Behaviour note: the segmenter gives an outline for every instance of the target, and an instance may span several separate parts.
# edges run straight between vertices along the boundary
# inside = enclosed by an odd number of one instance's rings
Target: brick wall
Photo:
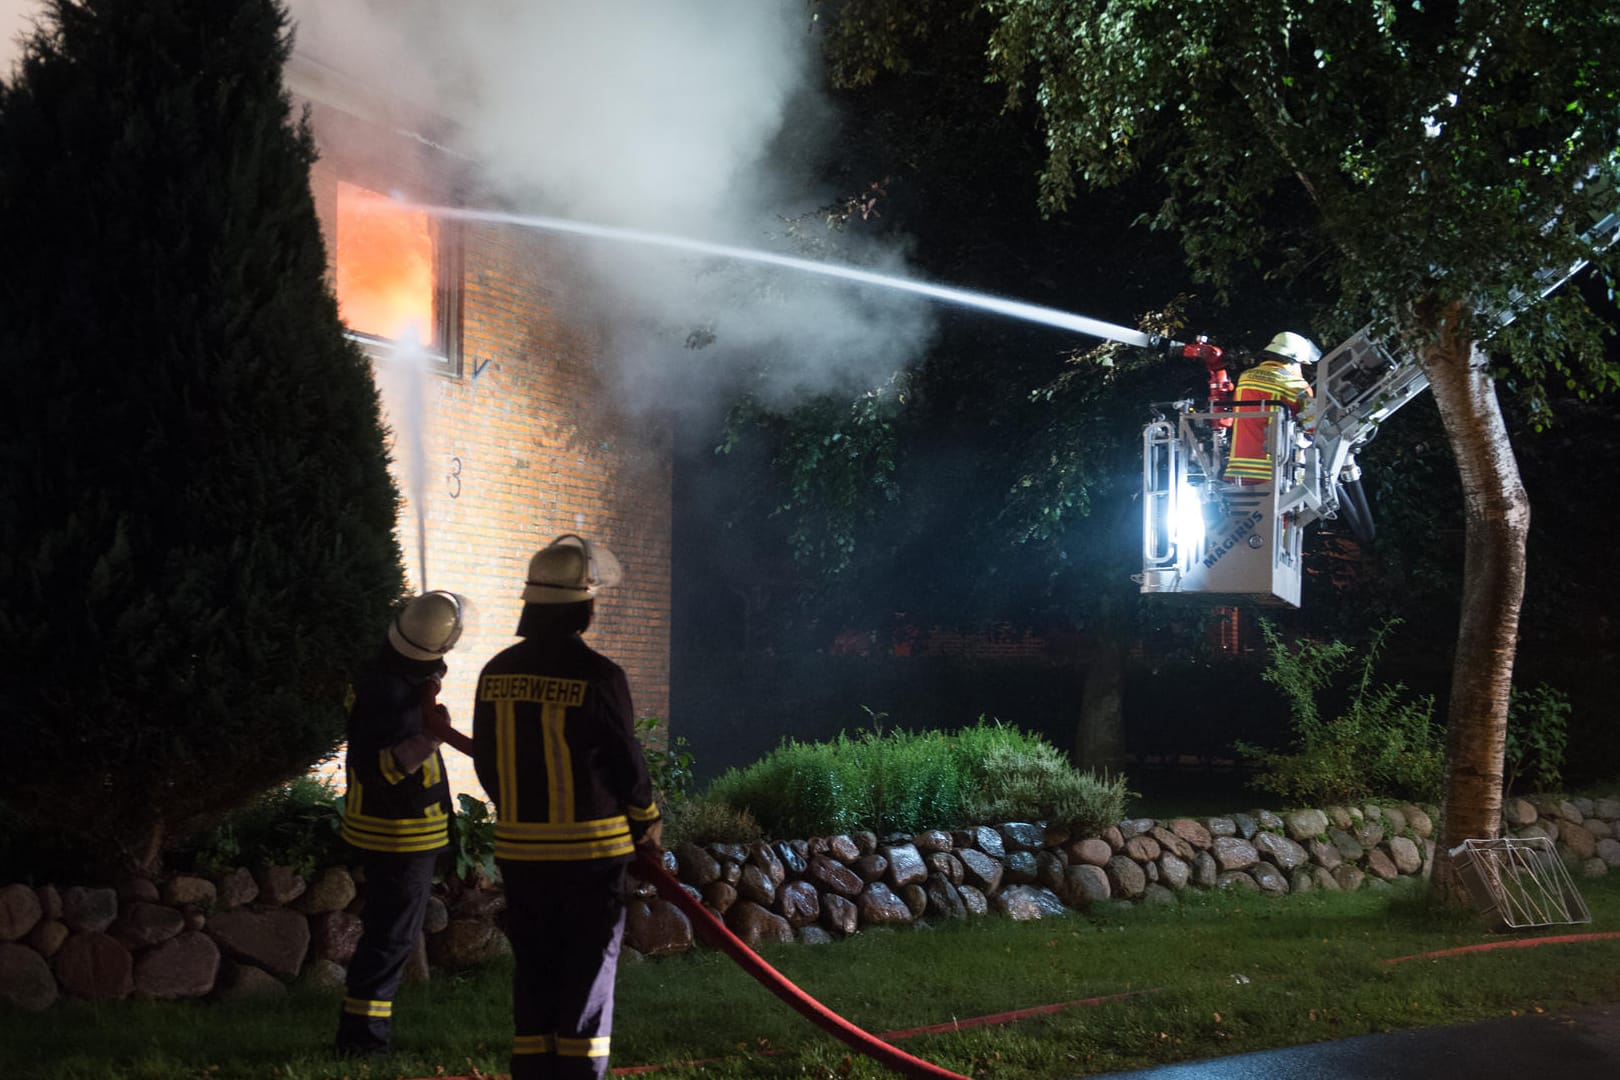
[[[476,225],[460,230],[460,371],[423,373],[385,356],[374,361],[392,441],[393,469],[404,496],[397,532],[413,588],[423,586],[421,549],[425,546],[426,586],[461,592],[474,602],[478,620],[449,659],[450,671],[441,698],[462,730],[469,731],[476,675],[485,661],[514,641],[528,559],[559,533],[576,532],[610,548],[624,565],[625,582],[598,600],[596,622],[586,639],[626,669],[637,713],[668,717],[672,440],[667,420],[623,414],[615,408],[601,337],[584,315],[566,302],[556,241],[544,234],[513,227]],[[317,103],[311,113],[322,157],[311,173],[318,209],[330,234],[338,178],[431,201],[448,198],[465,164],[423,143]],[[469,760],[447,750],[454,791],[482,794]]]

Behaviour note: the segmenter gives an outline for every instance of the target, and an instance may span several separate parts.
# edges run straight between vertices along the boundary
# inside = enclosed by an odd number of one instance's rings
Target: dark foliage
[[[1208,658],[1204,598],[1138,597],[1128,575],[1140,568],[1140,432],[1149,402],[1204,395],[1202,369],[1121,355],[1112,369],[1073,361],[1094,342],[973,313],[946,312],[925,360],[906,376],[907,402],[873,422],[841,402],[817,401],[786,416],[733,413],[750,423],[717,466],[706,431],[688,447],[676,532],[697,567],[729,588],[690,586],[676,609],[688,632],[677,633],[677,692],[706,706],[688,709],[704,766],[758,744],[758,720],[730,690],[735,651],[773,672],[792,653],[826,649],[843,628],[867,629],[883,645],[894,622],[976,629],[1000,623],[1085,642],[1116,638],[1140,647],[1147,664],[1194,680],[1133,673],[1125,707],[1132,752],[1230,754],[1232,738],[1263,741],[1279,725],[1259,680],[1263,657]],[[1191,136],[1173,125],[1130,182],[1038,211],[1037,177],[1050,152],[1039,95],[1007,109],[1006,86],[988,82],[987,37],[997,20],[1059,4],[987,5],[918,0],[817,3],[845,133],[826,179],[839,192],[879,191],[878,213],[844,221],[845,229],[905,235],[917,275],[1126,323],[1194,287],[1183,256],[1207,247],[1207,230],[1151,231],[1144,226],[1170,195],[1161,161]],[[1422,397],[1393,419],[1360,458],[1380,537],[1372,549],[1355,543],[1342,520],[1323,522],[1308,532],[1304,610],[1268,613],[1291,635],[1357,638],[1393,615],[1406,617],[1412,630],[1386,660],[1395,679],[1447,706],[1462,580],[1463,505],[1460,481],[1431,397]],[[1567,774],[1612,761],[1620,739],[1603,706],[1615,643],[1612,576],[1605,573],[1613,504],[1577,478],[1607,467],[1611,407],[1584,401],[1596,384],[1550,388],[1559,422],[1544,433],[1547,402],[1521,392],[1522,373],[1504,381],[1507,418],[1532,502],[1530,568],[1518,660],[1528,684],[1542,680],[1570,692],[1572,756]],[[1299,262],[1300,193],[1286,184],[1267,194],[1277,231],[1244,230],[1220,293],[1203,285],[1185,306],[1183,334],[1207,332],[1244,366],[1249,352],[1285,326],[1316,333],[1332,348],[1332,260],[1316,260],[1285,279],[1267,271]],[[775,725],[817,735],[811,700],[877,700],[863,674],[841,685],[794,679],[772,685],[816,693],[777,692]],[[1073,691],[1074,675],[1059,668],[1019,674],[1027,693],[998,703],[998,716],[1030,726],[1048,697]],[[1238,174],[1213,159],[1186,174],[1212,194]],[[1584,302],[1613,326],[1616,312],[1598,277],[1584,276]],[[1403,15],[1423,37],[1453,10]],[[895,679],[922,680],[910,658],[890,664]],[[1355,305],[1337,315],[1341,330],[1374,314]],[[1371,213],[1352,220],[1358,234],[1378,224]]]
[[[366,359],[342,334],[307,176],[315,151],[306,125],[292,115],[280,72],[290,48],[284,8],[271,0],[54,0],[0,98],[0,342],[12,408],[0,439],[0,624],[11,675],[3,733],[9,809],[109,851],[155,858],[156,840],[304,770],[341,741],[347,664],[376,645],[376,631],[403,587],[394,527],[398,495],[388,475],[377,395]]]

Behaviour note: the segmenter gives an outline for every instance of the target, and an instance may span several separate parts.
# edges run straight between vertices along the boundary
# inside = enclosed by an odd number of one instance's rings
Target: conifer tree
[[[0,639],[11,676],[0,734],[9,776],[0,794],[14,816],[108,854],[154,864],[165,838],[308,768],[341,742],[347,670],[375,645],[403,585],[395,523],[399,495],[389,475],[377,393],[367,359],[342,334],[308,179],[314,141],[281,82],[292,39],[278,0],[52,0],[0,87],[0,338],[8,405],[0,440]]]

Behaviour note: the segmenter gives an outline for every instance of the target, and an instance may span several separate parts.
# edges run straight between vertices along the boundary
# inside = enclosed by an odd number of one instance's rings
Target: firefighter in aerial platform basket
[[[356,682],[349,718],[342,837],[363,854],[366,896],[362,916],[362,935],[349,966],[336,1039],[336,1050],[343,1056],[376,1056],[389,1052],[393,999],[421,933],[437,857],[448,849],[452,799],[439,746],[447,742],[470,755],[472,740],[452,727],[448,710],[435,699],[447,668],[444,658],[466,632],[472,609],[463,596],[435,590],[412,599],[391,623],[378,656]]]
[[[1275,477],[1275,465],[1267,444],[1271,414],[1268,403],[1280,402],[1296,415],[1313,394],[1310,384],[1302,375],[1302,365],[1315,365],[1322,353],[1313,342],[1299,334],[1285,331],[1277,334],[1262,351],[1262,360],[1258,365],[1242,373],[1236,383],[1233,407],[1234,421],[1230,455],[1224,470],[1224,478],[1246,484],[1269,482]]]
[[[624,670],[583,642],[598,592],[619,583],[623,572],[612,553],[570,533],[540,550],[530,562],[517,633],[523,640],[492,658],[481,672],[474,711],[474,760],[479,779],[496,804],[495,854],[507,895],[507,928],[515,959],[513,987],[514,1042],[511,1063],[512,1080],[600,1078],[608,1074],[616,970],[625,923],[625,876],[637,844],[657,851],[663,827],[634,725],[631,699]]]

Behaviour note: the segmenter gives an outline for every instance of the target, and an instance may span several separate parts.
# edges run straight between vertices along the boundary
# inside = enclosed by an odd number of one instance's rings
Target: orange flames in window
[[[434,246],[428,215],[404,209],[386,196],[340,180],[338,187],[336,223],[336,287],[340,316],[351,331],[390,340],[403,339],[414,330],[424,345],[434,343]]]

